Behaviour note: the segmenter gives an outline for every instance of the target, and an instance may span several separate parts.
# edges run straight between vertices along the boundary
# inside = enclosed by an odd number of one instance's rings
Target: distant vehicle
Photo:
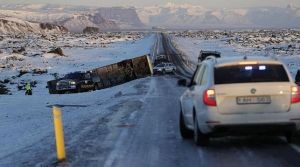
[[[154,74],[158,74],[160,73],[164,74],[169,73],[174,73],[176,70],[176,66],[172,63],[163,63],[156,65],[153,69]]]
[[[296,67],[296,63],[288,63],[288,65],[287,63],[288,67]]]
[[[157,55],[156,58],[157,60],[166,59],[166,55],[164,55],[160,54],[162,55]]]
[[[198,57],[198,62],[200,62],[206,59],[207,57],[212,56],[217,57],[215,58],[220,58],[221,57],[221,53],[217,51],[205,51],[201,50]]]
[[[154,62],[154,65],[156,65],[166,62],[168,62],[167,56],[162,54],[158,55],[157,55]]]
[[[295,77],[295,81],[298,86],[300,86],[300,69],[298,69]]]
[[[182,138],[188,138],[194,136],[194,140],[197,145],[207,145],[211,137],[221,135],[260,134],[273,134],[284,135],[289,142],[291,142],[296,132],[300,130],[300,91],[298,86],[294,83],[290,73],[288,71],[287,67],[277,60],[266,57],[256,57],[246,58],[235,57],[231,58],[208,59],[199,64],[189,85],[186,80],[179,80],[177,84],[189,87],[180,98],[180,104],[181,108],[180,117],[180,130]]]
[[[73,72],[75,73],[70,73],[66,75],[60,80],[56,83],[56,90],[60,93],[69,93],[82,92],[86,91],[95,90],[95,85],[91,78],[91,76],[90,72]]]

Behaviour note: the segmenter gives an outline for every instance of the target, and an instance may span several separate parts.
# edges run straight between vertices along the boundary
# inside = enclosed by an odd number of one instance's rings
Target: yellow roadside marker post
[[[61,109],[59,107],[55,106],[53,106],[53,114],[54,128],[56,141],[57,157],[58,161],[64,161],[66,158],[65,150],[64,139],[63,129],[62,116]]]

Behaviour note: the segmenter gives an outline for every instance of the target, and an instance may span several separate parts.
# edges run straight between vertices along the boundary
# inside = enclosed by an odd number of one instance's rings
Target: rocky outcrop
[[[1,83],[1,80],[0,82],[0,95],[7,94],[9,93],[9,91],[4,84]]]
[[[60,48],[55,48],[53,49],[47,53],[52,53],[62,56],[64,56],[63,50]]]
[[[98,33],[99,32],[99,28],[95,27],[86,27],[83,31],[83,33]]]
[[[62,25],[67,28],[70,32],[78,33],[82,33],[84,28],[89,27],[96,27],[100,29],[101,30],[114,30],[119,29],[119,27],[115,22],[104,19],[101,15],[97,14],[76,14],[71,17],[57,23],[57,24]]]
[[[66,33],[67,31],[67,29],[61,26],[54,25],[50,24],[43,24],[30,22],[26,21],[17,18],[7,17],[3,17],[5,18],[0,18],[0,34],[18,34],[23,33],[21,34],[32,33],[42,34],[47,33]]]
[[[40,23],[40,28],[44,30],[56,30],[57,29],[61,31],[62,32],[68,32],[68,29],[62,26],[52,24],[48,23]]]

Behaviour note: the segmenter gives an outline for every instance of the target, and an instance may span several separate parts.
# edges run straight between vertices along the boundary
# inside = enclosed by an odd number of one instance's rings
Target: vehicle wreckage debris
[[[50,94],[55,94],[76,93],[97,90],[114,86],[127,82],[137,79],[146,77],[151,76],[153,72],[152,68],[152,64],[150,59],[148,55],[145,55],[138,57],[121,61],[121,62],[116,63],[102,67],[96,68],[89,71],[83,72],[76,72],[68,74],[64,77],[59,79],[52,80],[47,82],[47,86]]]

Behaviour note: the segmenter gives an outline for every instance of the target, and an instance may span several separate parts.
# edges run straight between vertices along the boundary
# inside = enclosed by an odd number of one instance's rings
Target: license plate
[[[94,85],[81,85],[81,88],[85,89],[89,89],[94,87]]]
[[[245,96],[241,97],[238,97],[236,98],[237,104],[270,104],[271,102],[271,97],[269,96]]]

